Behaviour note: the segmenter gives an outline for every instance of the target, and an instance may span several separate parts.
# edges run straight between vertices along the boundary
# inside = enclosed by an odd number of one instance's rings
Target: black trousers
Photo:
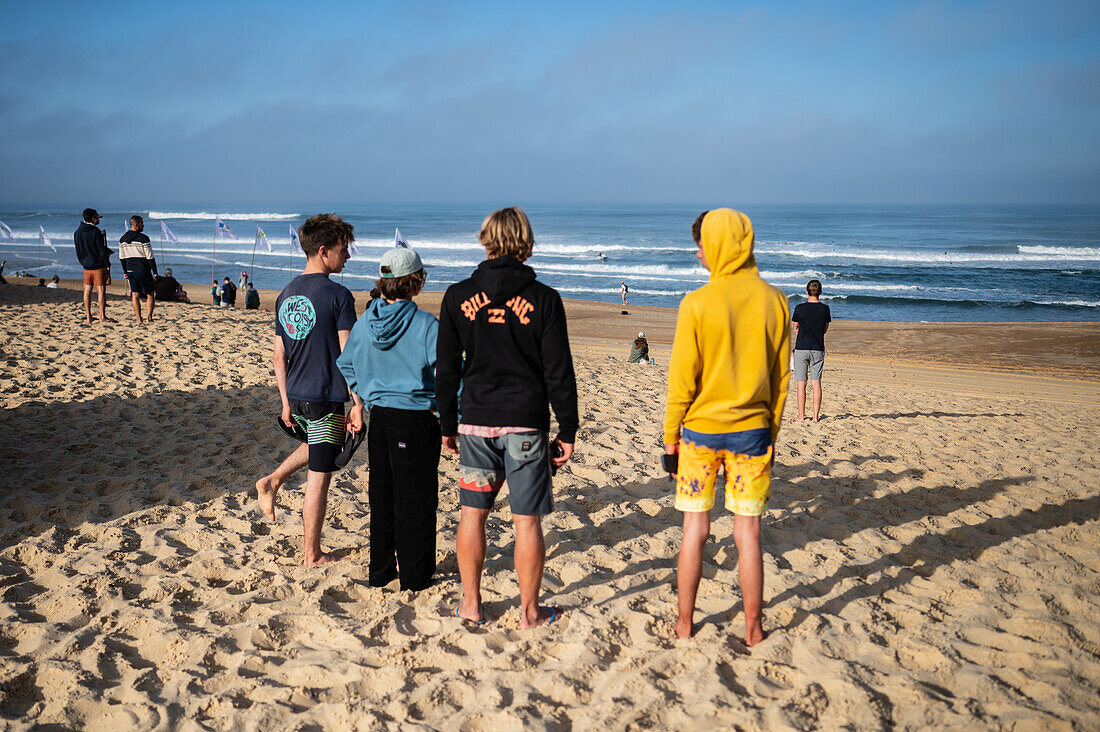
[[[376,406],[371,409],[367,442],[369,459],[370,548],[369,583],[373,586],[384,586],[399,576],[401,589],[418,590],[429,586],[435,568],[436,544],[436,518],[439,492],[438,471],[441,447],[441,431],[437,417],[430,411],[413,411]]]

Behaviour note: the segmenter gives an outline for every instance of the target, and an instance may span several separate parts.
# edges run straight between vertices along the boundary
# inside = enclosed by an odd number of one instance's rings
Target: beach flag
[[[215,218],[215,242],[220,238],[223,240],[228,239],[236,240],[240,238],[233,233],[231,229],[218,217]]]
[[[12,230],[7,225],[0,221],[0,239],[14,240]]]
[[[39,228],[39,244],[43,244],[47,246],[56,253],[57,251],[50,239],[46,233],[42,225],[40,223]]]
[[[160,224],[161,230],[162,247],[170,241],[173,245],[178,244],[176,236],[172,233],[165,222],[161,220]]]
[[[360,250],[357,244],[353,240],[348,243],[348,249],[349,253],[356,256],[360,256]]]
[[[398,228],[395,227],[395,248],[410,248],[408,243],[403,236]]]
[[[262,243],[266,248],[266,249],[270,254],[272,251],[272,247],[261,227],[257,224],[257,231],[254,249]]]
[[[293,251],[302,252],[298,234],[293,224],[289,224],[291,250]]]

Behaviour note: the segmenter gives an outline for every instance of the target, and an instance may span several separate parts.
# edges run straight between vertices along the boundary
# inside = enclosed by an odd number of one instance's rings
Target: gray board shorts
[[[793,356],[794,372],[796,381],[806,381],[809,373],[809,379],[816,381],[821,379],[823,371],[824,356],[825,352],[817,350],[795,350]]]

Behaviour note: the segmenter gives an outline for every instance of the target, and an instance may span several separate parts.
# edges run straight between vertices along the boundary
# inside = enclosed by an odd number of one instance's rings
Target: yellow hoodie
[[[702,433],[723,433],[769,427],[774,441],[778,433],[789,382],[789,306],[786,295],[760,278],[753,254],[754,235],[751,222],[745,214],[725,208],[709,211],[702,222],[701,239],[704,256],[711,272],[708,284],[686,295],[680,304],[670,364],[664,442],[674,444],[680,440],[680,426]]]

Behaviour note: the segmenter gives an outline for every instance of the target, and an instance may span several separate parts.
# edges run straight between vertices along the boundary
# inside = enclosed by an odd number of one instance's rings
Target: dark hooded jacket
[[[535,271],[509,255],[483,261],[470,278],[449,287],[442,300],[437,347],[436,391],[442,434],[456,435],[460,410],[463,423],[485,426],[514,426],[549,431],[549,406],[553,407],[559,426],[559,439],[573,444],[578,426],[577,390],[562,300],[555,290],[536,281]],[[461,382],[461,411],[457,401]]]

